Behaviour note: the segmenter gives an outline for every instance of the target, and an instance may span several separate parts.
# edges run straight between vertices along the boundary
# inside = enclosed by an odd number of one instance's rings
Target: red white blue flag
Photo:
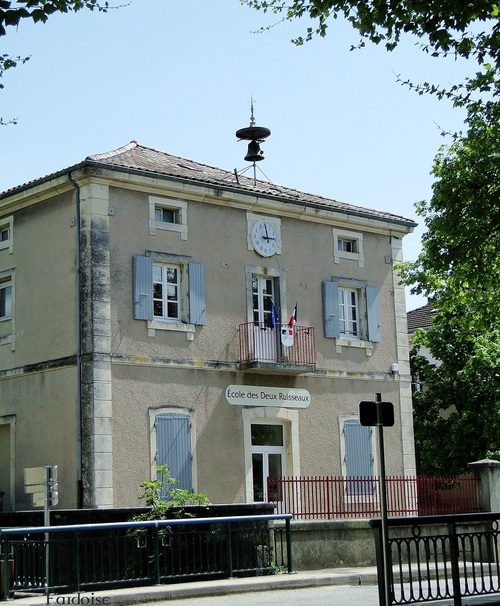
[[[297,321],[297,303],[296,303],[289,321],[288,325],[290,328],[294,326],[294,325]]]

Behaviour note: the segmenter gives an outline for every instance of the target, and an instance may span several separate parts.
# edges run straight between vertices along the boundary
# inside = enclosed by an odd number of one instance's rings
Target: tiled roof
[[[407,312],[407,319],[408,331],[410,334],[418,328],[427,328],[431,325],[436,312],[434,308],[428,304],[421,307],[411,311]]]
[[[278,198],[285,202],[307,205],[326,210],[335,210],[339,212],[399,224],[411,229],[417,225],[414,221],[394,214],[362,207],[302,192],[297,190],[260,180],[256,180],[236,173],[196,162],[148,147],[133,141],[128,144],[113,151],[89,156],[82,163],[0,194],[0,199],[26,188],[79,168],[87,166],[105,166],[109,168],[176,178],[180,180],[194,182],[204,185],[211,185],[225,189],[272,198]]]

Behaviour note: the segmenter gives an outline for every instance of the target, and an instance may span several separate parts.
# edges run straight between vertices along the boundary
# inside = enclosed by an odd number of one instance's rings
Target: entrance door
[[[252,291],[253,311],[254,333],[253,337],[254,351],[254,358],[259,361],[277,362],[277,358],[278,344],[277,339],[278,329],[275,327],[276,319],[273,312],[273,304],[276,279],[254,275],[252,279]]]
[[[267,477],[278,478],[286,475],[285,468],[285,454],[283,430],[283,425],[252,424],[251,429],[252,451],[253,498],[254,501],[268,502],[267,485]]]

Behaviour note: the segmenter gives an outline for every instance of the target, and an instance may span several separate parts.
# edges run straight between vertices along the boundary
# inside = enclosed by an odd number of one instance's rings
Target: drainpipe
[[[74,180],[70,171],[68,178],[75,191],[75,204],[76,216],[75,220],[76,236],[76,308],[75,312],[76,330],[76,342],[77,350],[76,355],[77,377],[77,391],[76,395],[77,409],[77,445],[77,508],[82,509],[83,505],[82,464],[82,413],[81,390],[82,383],[81,354],[82,349],[81,342],[81,331],[80,327],[81,313],[81,297],[80,293],[81,283],[81,277],[80,273],[81,263],[81,229],[80,225],[81,213],[80,207],[81,203],[80,187]]]

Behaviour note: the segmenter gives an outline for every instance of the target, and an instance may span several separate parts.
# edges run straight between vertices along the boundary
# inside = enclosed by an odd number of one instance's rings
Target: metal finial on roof
[[[251,97],[251,113],[250,122],[250,126],[255,126],[254,112],[253,101],[253,97]]]

